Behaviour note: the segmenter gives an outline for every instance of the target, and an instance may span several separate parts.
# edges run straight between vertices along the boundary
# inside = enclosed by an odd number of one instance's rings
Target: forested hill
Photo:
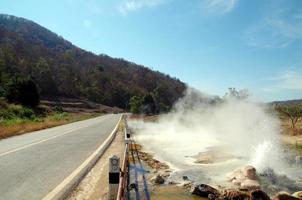
[[[37,86],[41,96],[59,96],[85,98],[100,103],[111,106],[116,106],[122,108],[127,108],[129,104],[129,99],[133,96],[151,96],[157,107],[163,109],[169,107],[182,95],[185,88],[185,84],[177,79],[164,74],[122,59],[113,58],[106,55],[97,55],[77,47],[56,34],[41,26],[31,21],[15,16],[0,14],[0,95],[4,94],[6,85],[17,78],[32,79]]]

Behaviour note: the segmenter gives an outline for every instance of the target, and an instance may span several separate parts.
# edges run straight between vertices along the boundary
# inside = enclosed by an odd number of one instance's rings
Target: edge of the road
[[[107,138],[90,156],[77,168],[56,187],[44,197],[43,196],[42,200],[62,200],[66,198],[67,198],[70,193],[82,180],[85,176],[93,167],[104,153],[106,150],[110,145],[114,139],[116,135],[118,128],[123,116],[123,114],[121,114],[120,118],[117,123],[114,129],[113,130]]]

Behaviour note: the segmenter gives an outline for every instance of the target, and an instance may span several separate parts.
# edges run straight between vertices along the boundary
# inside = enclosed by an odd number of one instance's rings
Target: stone
[[[227,175],[227,181],[232,182],[235,180],[237,181],[235,182],[240,182],[241,184],[242,180],[246,179],[241,170],[239,170],[241,169],[237,170],[228,174]]]
[[[276,183],[277,179],[277,177],[273,169],[269,168],[267,169],[262,173],[261,172],[260,176],[263,176],[267,178],[272,184]]]
[[[255,180],[256,180],[256,169],[252,166],[245,166],[242,170],[244,176],[248,178],[248,179]]]
[[[299,198],[301,198],[302,200],[302,191],[300,191],[293,193],[292,197],[293,196]]]
[[[289,194],[285,192],[281,192],[277,194],[273,199],[274,200],[301,200],[301,198],[298,198]]]
[[[250,200],[251,198],[249,194],[249,193],[233,189],[226,189],[228,190],[224,190],[221,195],[220,195],[218,199],[221,200]]]
[[[184,187],[184,188],[188,189],[192,188],[193,182],[191,181],[187,181],[183,182],[180,186]]]
[[[216,198],[219,196],[219,191],[216,189],[208,185],[204,184],[199,184],[201,185],[196,185],[191,188],[191,194],[192,194],[202,197],[208,198],[210,194],[210,197],[215,199]]]
[[[256,190],[255,190],[250,193],[251,199],[252,200],[270,200],[270,198],[266,193],[259,189],[258,189]]]
[[[252,190],[260,189],[260,184],[257,182],[259,181],[247,179],[243,181],[240,186],[245,189]]]
[[[241,180],[236,179],[235,177],[232,181],[233,184],[237,186],[241,186]]]
[[[161,185],[159,184],[164,184],[165,180],[161,175],[157,175],[154,180],[154,184]]]

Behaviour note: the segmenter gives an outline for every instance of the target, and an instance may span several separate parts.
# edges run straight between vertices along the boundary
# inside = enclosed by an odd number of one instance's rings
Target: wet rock
[[[168,184],[171,185],[175,185],[176,183],[177,182],[169,181]]]
[[[260,185],[258,181],[256,180],[257,178],[256,169],[252,166],[246,166],[233,172],[227,175],[227,179],[228,181],[233,183],[236,186],[250,190],[260,189]]]
[[[157,175],[155,178],[154,177],[152,181],[155,182],[153,183],[157,185],[164,184],[165,180],[161,175]]]
[[[204,184],[199,184],[201,185],[196,185],[191,188],[191,194],[198,195],[198,196],[208,198],[210,195],[210,197],[215,199],[216,198],[219,196],[219,191],[216,189],[208,185]]]
[[[301,198],[298,198],[287,193],[283,192],[279,193],[272,199],[275,200],[301,200]]]
[[[228,190],[224,190],[221,195],[220,195],[218,199],[221,200],[250,200],[251,198],[250,194],[246,192],[241,191],[233,189],[226,189]]]
[[[168,172],[162,172],[160,175],[164,178],[166,178],[170,176],[170,173]]]
[[[241,180],[234,178],[232,181],[233,184],[237,186],[241,186],[241,184],[242,180]]]
[[[189,180],[188,176],[183,176],[183,178],[182,176],[183,180]]]
[[[182,183],[181,186],[187,189],[188,189],[192,188],[193,182],[191,181],[186,181]]]
[[[255,180],[251,180],[247,179],[243,181],[240,186],[241,186],[241,188],[249,190],[253,190],[260,189],[260,184]]]
[[[227,181],[236,183],[237,182],[241,183],[245,178],[241,170],[242,169],[237,169],[239,170],[235,170],[235,171],[228,174],[227,177]]]
[[[269,168],[265,170],[264,171],[264,172],[260,174],[260,176],[264,176],[265,177],[272,183],[276,183],[276,179],[277,179],[276,175],[273,169]]]
[[[248,179],[255,180],[256,180],[256,169],[252,166],[245,166],[242,170],[244,176],[248,178]]]
[[[299,198],[301,198],[302,200],[302,191],[300,191],[293,193],[292,197],[293,196]]]
[[[255,190],[250,193],[251,199],[252,200],[270,200],[270,198],[266,193],[259,189],[258,189],[256,190]]]

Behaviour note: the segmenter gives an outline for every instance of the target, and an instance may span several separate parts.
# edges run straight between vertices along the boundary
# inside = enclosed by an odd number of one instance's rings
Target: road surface
[[[78,167],[101,145],[114,129],[121,115],[115,115],[111,114],[95,118],[44,130],[30,133],[6,139],[0,140],[0,200],[40,200],[50,192]]]

